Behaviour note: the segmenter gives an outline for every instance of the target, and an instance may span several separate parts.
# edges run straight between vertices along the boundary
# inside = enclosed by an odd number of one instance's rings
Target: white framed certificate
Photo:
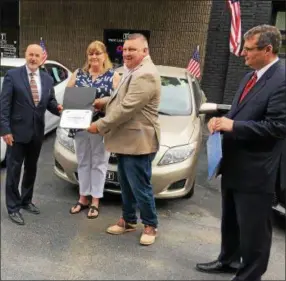
[[[86,129],[90,126],[92,119],[93,112],[91,110],[81,109],[67,109],[62,112],[59,126],[63,128],[70,129]]]

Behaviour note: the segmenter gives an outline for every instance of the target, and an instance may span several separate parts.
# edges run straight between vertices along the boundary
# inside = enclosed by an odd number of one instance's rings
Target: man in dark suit
[[[283,194],[285,194],[286,186],[286,139],[284,142],[283,151],[281,156],[280,167],[280,192]],[[285,208],[285,196],[284,199],[284,203],[283,201]]]
[[[26,61],[26,65],[7,71],[4,80],[0,98],[1,106],[0,121],[1,127],[0,133],[7,145],[7,164],[6,187],[6,203],[9,216],[12,221],[23,226],[24,220],[20,212],[20,207],[32,213],[38,214],[39,210],[32,202],[33,189],[35,180],[38,160],[44,135],[45,121],[44,119],[46,108],[52,113],[59,116],[63,108],[56,102],[54,91],[52,78],[46,73],[39,70],[41,64],[43,59],[43,53],[42,48],[38,45],[28,45],[25,55]],[[21,168],[24,161],[24,172],[20,194],[18,188],[21,172]]]
[[[281,41],[281,34],[277,28],[269,25],[262,25],[253,28],[244,35],[245,42],[242,54],[245,58],[245,64],[255,70],[246,75],[241,82],[233,101],[231,110],[226,117],[213,118],[209,121],[208,126],[210,132],[219,131],[223,133],[223,157],[220,171],[222,176],[221,181],[222,200],[221,251],[217,260],[209,263],[197,264],[197,269],[208,273],[229,272],[236,271],[236,276],[231,280],[240,281],[259,281],[267,268],[269,259],[272,237],[272,202],[283,143],[286,133],[286,104],[285,65],[279,61],[278,54]],[[235,269],[234,263],[240,263],[238,270]]]
[[[285,139],[282,153],[280,161],[280,166],[279,166],[275,192],[274,205],[278,204],[285,208],[286,208],[286,200],[285,196],[286,192],[286,172],[285,174],[286,168],[286,139]]]

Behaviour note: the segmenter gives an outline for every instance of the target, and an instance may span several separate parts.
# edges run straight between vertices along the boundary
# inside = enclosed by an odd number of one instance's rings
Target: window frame
[[[199,82],[198,79],[197,79],[189,74],[188,75],[188,79],[190,86],[191,84],[194,100],[194,104],[196,116],[200,115],[199,114],[199,111],[201,106],[203,102],[203,95],[204,95]],[[196,85],[199,91],[196,90],[194,86],[195,85]]]
[[[272,4],[272,15],[271,24],[275,26],[276,26],[277,18],[279,12],[286,12],[285,3],[284,1],[273,1]],[[286,26],[284,30],[280,30],[282,37],[282,46],[285,48],[280,48],[285,51],[282,54],[280,51],[279,56],[281,58],[286,59]]]
[[[48,62],[44,64],[44,65],[40,68],[45,71],[52,77],[54,82],[54,86],[56,86],[63,82],[67,79],[68,79],[68,70],[62,66],[54,63]],[[50,74],[49,69],[52,70],[53,67],[56,67],[61,69],[64,70],[66,78],[62,80],[62,79],[63,78],[59,77],[61,81],[59,82],[55,79],[53,75]]]

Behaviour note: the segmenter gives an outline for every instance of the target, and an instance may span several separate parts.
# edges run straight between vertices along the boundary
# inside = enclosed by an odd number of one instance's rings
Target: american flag
[[[230,10],[231,16],[231,22],[230,41],[230,52],[237,56],[241,55],[240,54],[241,40],[241,18],[240,1],[238,0],[227,0],[228,6]]]
[[[46,48],[43,40],[41,36],[40,41],[40,46],[42,47],[43,51],[43,59],[42,63],[44,63],[47,59],[48,56]]]
[[[187,70],[193,75],[197,78],[200,77],[201,73],[200,72],[200,62],[199,51],[199,47],[198,45],[194,52],[192,58],[191,58],[187,67]]]

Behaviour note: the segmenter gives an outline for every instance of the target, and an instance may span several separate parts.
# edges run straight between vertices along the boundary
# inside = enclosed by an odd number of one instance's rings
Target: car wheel
[[[187,194],[183,196],[184,199],[188,199],[192,197],[194,195],[195,185],[195,180],[192,187],[190,190],[189,190]]]

